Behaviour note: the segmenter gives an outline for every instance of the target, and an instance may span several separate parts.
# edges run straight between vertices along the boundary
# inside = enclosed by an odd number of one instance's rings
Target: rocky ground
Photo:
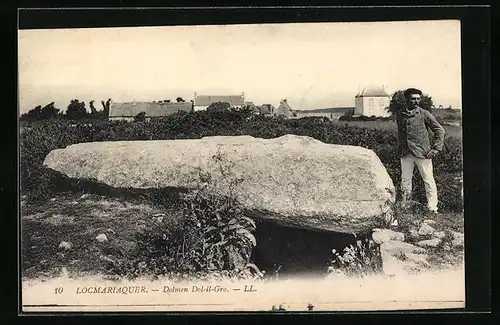
[[[115,258],[128,256],[137,249],[137,233],[154,223],[164,223],[175,222],[173,214],[167,216],[164,208],[137,200],[114,198],[85,194],[79,195],[67,193],[59,195],[42,204],[31,204],[21,201],[21,238],[23,277],[27,278],[36,277],[50,277],[60,275],[62,267],[74,274],[93,274],[104,273],[107,267]]]
[[[410,202],[404,207],[396,209],[396,222],[388,229],[374,229],[373,239],[380,247],[383,263],[384,274],[393,275],[404,273],[413,273],[431,269],[443,269],[452,268],[463,265],[464,249],[464,229],[463,214],[453,213],[441,213],[435,214],[426,212],[421,205],[415,202]]]
[[[22,201],[21,229],[22,233],[22,265],[24,278],[39,278],[59,276],[62,270],[74,275],[95,274],[103,274],[114,260],[137,253],[137,233],[153,224],[176,222],[176,213],[143,201],[84,194],[62,194],[42,204],[29,204]],[[463,229],[463,215],[459,213],[442,213],[435,215],[428,215],[415,211],[407,210],[399,213],[397,217],[398,223],[389,229],[374,229],[373,240],[380,245],[384,273],[388,275],[396,275],[400,273],[413,273],[425,270],[453,268],[462,265],[464,240]]]

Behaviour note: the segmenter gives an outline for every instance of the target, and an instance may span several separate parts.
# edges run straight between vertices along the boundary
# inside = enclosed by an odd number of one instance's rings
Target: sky
[[[195,92],[200,95],[225,95],[245,93],[246,100],[259,104],[269,103],[278,106],[281,99],[286,98],[293,109],[309,109],[342,106],[354,106],[354,97],[359,90],[372,85],[384,86],[389,94],[396,90],[415,86],[432,97],[436,106],[461,108],[461,63],[460,22],[456,20],[393,22],[311,23],[240,25],[144,27],[36,30],[19,30],[18,35],[19,110],[22,114],[36,106],[55,102],[55,106],[64,110],[72,99],[97,102],[111,98],[114,102],[129,101],[175,100],[179,96],[191,101]]]

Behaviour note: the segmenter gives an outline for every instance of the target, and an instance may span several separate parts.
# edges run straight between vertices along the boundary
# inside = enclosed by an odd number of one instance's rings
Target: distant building
[[[206,110],[208,106],[209,106],[213,103],[220,102],[228,102],[230,105],[230,107],[241,107],[245,105],[244,92],[239,95],[198,95],[195,92],[194,97],[194,111]]]
[[[280,102],[280,104],[276,110],[276,116],[284,117],[285,118],[289,118],[294,116],[292,109],[285,98]]]
[[[244,102],[244,106],[249,109],[250,109],[256,113],[258,112],[257,107],[253,102]]]
[[[144,113],[146,122],[152,118],[164,117],[178,112],[179,111],[191,112],[193,109],[193,103],[189,102],[164,102],[133,102],[111,103],[109,111],[109,120],[120,120],[133,121],[136,116],[141,113]]]
[[[383,87],[371,86],[364,89],[355,96],[355,108],[354,115],[358,115],[384,117],[388,117],[392,114],[386,110],[390,103],[390,96]]]

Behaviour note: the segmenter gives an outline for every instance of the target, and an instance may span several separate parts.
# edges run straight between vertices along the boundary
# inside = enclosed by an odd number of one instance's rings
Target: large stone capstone
[[[247,209],[254,212],[255,216],[270,219],[285,225],[303,228],[343,232],[356,232],[368,230],[390,220],[395,194],[393,183],[381,161],[373,151],[362,147],[327,144],[309,137],[289,135],[272,139],[264,139],[247,136],[219,136],[185,140],[125,141],[82,143],[50,151],[43,164],[71,178],[91,180],[117,188],[135,188],[140,189],[161,188],[198,189],[209,183],[214,192],[223,195],[232,195]]]

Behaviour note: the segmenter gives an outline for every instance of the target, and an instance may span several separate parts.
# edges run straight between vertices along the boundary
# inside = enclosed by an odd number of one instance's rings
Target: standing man
[[[445,131],[444,129],[430,112],[424,109],[419,106],[422,95],[422,91],[414,88],[405,89],[404,95],[406,102],[406,108],[398,110],[396,117],[398,128],[398,152],[401,162],[401,188],[404,202],[411,197],[412,187],[412,181],[414,166],[416,165],[424,182],[428,208],[431,213],[438,213],[437,205],[438,201],[437,189],[433,174],[432,158],[436,156],[443,148]],[[428,129],[433,130],[434,136],[432,140],[429,139]]]

